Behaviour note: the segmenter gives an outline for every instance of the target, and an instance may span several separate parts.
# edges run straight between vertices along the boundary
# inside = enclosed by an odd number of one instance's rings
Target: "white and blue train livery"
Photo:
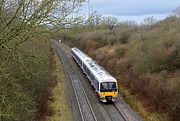
[[[102,66],[98,65],[95,61],[78,49],[78,48],[75,47],[71,49],[71,53],[73,57],[79,65],[85,74],[86,74],[94,88],[95,88],[95,90],[98,94],[100,98],[101,101],[104,102],[115,101],[116,97],[117,97],[118,91],[117,80],[108,73]]]

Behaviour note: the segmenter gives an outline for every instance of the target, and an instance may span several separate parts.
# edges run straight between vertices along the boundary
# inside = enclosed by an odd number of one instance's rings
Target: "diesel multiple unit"
[[[77,48],[75,47],[71,49],[71,53],[73,57],[79,65],[85,74],[86,74],[94,88],[95,88],[95,92],[97,92],[99,96],[101,101],[104,102],[115,101],[116,98],[118,93],[117,80],[108,73],[104,68],[99,65],[92,59]]]

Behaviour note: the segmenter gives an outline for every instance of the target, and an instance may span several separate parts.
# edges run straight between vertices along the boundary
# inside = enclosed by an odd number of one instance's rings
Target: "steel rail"
[[[126,116],[125,117],[121,110],[119,109],[119,107],[117,106],[117,104],[116,104],[117,102],[115,102],[113,105],[115,106],[115,108],[116,108],[125,121],[130,121],[126,118]],[[67,53],[71,54],[69,50],[67,47],[63,46],[62,48],[64,48],[65,51],[65,48]],[[79,75],[77,75],[77,73],[76,73],[77,76],[78,76],[79,79]],[[108,115],[110,115],[107,111]],[[80,83],[82,83],[80,82]],[[112,118],[110,117],[110,118]],[[72,63],[72,62],[71,62]],[[72,66],[72,65],[71,65]],[[82,84],[81,84],[82,85]],[[83,89],[84,90],[84,89]]]
[[[77,95],[77,93],[75,89],[74,84],[73,85],[72,81],[71,82],[72,86],[73,86],[73,90],[75,94],[76,99],[78,104],[78,106],[80,113],[82,121],[85,121],[83,116],[80,103],[79,99]],[[70,73],[69,70],[68,66],[66,65],[66,61],[62,55],[62,51],[61,49],[61,54],[59,55],[61,58],[64,64],[63,65],[65,68],[65,65],[70,76],[71,81],[73,79],[72,78]],[[57,44],[56,46],[58,46]]]
[[[122,115],[122,112],[118,107],[116,103],[114,103],[114,105],[115,107],[124,119],[125,121],[129,121],[124,115],[123,113]]]
[[[79,81],[81,86],[83,90],[83,94],[84,93],[86,98],[88,102],[88,104],[90,108],[92,113],[95,120],[96,121],[97,121],[97,119],[94,112],[90,103],[89,98],[88,98],[83,86],[82,87],[82,83]],[[79,75],[73,70],[71,71],[74,71],[74,72],[78,78],[80,80],[80,79]],[[72,67],[71,61],[70,63],[71,67]]]
[[[82,89],[87,101],[91,111],[95,120],[96,121],[97,121],[97,119],[91,105],[88,97],[84,89],[84,87],[83,87],[81,82],[80,79],[79,75],[75,72],[73,66],[72,67],[72,62],[68,60],[70,65],[72,69],[72,70],[77,77],[81,86]],[[67,51],[69,54],[71,53]],[[63,47],[62,46],[62,48],[63,48]],[[65,49],[65,51],[66,51],[66,50]]]
[[[72,65],[72,62],[70,62],[67,57],[63,51],[63,49],[67,52],[66,50],[68,49],[66,49],[62,46],[61,45],[60,49],[64,56],[65,57],[63,58],[64,57],[62,57],[64,61],[64,62],[68,64],[66,66],[71,79],[72,80],[73,80],[72,76],[70,72],[70,70],[76,75],[77,79],[77,80],[79,83],[85,97],[88,105],[95,121],[97,121],[97,119],[91,105],[88,97],[84,89],[84,87],[83,87],[78,74],[74,71],[74,69]],[[76,92],[74,83],[71,81],[73,88],[73,89],[75,93],[78,104],[79,109],[81,114],[82,120],[84,121],[84,117],[82,112],[80,103],[79,99],[77,95],[77,92]],[[67,58],[67,60],[64,59],[64,58]],[[71,53],[69,52],[68,52],[69,54]],[[69,67],[68,65],[69,62]],[[71,66],[71,70],[70,68]]]

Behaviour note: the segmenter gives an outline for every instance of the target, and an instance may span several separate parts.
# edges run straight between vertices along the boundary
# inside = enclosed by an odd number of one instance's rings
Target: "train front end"
[[[104,102],[114,102],[115,101],[118,94],[118,89],[117,82],[109,81],[111,82],[101,82],[99,86],[100,86],[99,95],[101,101]]]

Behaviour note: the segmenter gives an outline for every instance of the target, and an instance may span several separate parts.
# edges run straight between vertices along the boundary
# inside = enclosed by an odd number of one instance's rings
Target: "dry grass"
[[[57,81],[57,84],[52,91],[52,95],[51,99],[53,99],[49,101],[49,106],[51,109],[53,113],[51,116],[47,116],[46,119],[46,121],[69,121],[71,118],[71,114],[69,113],[70,111],[68,109],[67,101],[65,93],[64,77],[62,67],[60,63],[58,62],[60,62],[57,55],[56,54],[56,59],[55,57],[56,63],[56,67],[54,72],[54,76]]]
[[[129,90],[120,85],[119,84],[119,88],[120,94],[133,109],[134,111],[138,112],[143,119],[145,121],[170,121],[170,119],[169,119],[167,114],[164,113],[150,112],[147,107],[146,109],[142,102],[138,97],[140,96],[136,95],[132,95]]]

